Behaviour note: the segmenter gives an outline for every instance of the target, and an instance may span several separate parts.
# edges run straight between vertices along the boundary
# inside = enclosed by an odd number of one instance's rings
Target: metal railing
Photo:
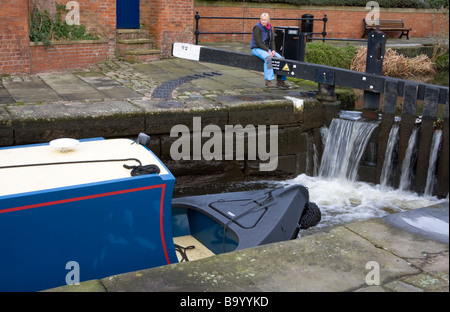
[[[200,35],[223,35],[227,34],[238,35],[249,35],[253,32],[204,32],[199,31],[199,23],[200,19],[214,19],[237,20],[259,20],[261,17],[234,17],[212,16],[200,16],[199,11],[196,11],[195,17],[196,23],[195,32],[194,30],[195,38],[195,44],[198,45]],[[323,32],[303,32],[308,36],[312,38],[314,34],[315,35],[321,35],[323,40],[325,40],[326,34],[326,24],[328,20],[327,16],[328,15],[324,14],[323,18],[313,18],[309,17],[303,18],[275,18],[271,17],[270,20],[293,21],[323,21]],[[318,37],[314,39],[319,39]]]

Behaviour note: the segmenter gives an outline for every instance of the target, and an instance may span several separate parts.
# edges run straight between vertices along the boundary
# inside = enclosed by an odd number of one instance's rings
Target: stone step
[[[119,44],[133,45],[142,44],[146,44],[148,43],[153,44],[154,42],[154,40],[149,38],[138,38],[134,39],[118,39],[115,41]]]
[[[125,55],[127,51],[144,50],[150,50],[154,48],[152,43],[131,44],[124,44],[118,43],[116,46],[116,51],[118,55]]]
[[[119,40],[126,39],[131,39],[146,38],[150,38],[149,32],[147,30],[141,29],[119,29],[116,31],[117,37],[117,39],[121,39]]]
[[[141,49],[137,50],[133,50],[127,51],[126,50],[125,55],[147,55],[154,54],[158,54],[161,52],[157,49]]]
[[[131,63],[148,62],[158,60],[160,59],[160,51],[156,49],[140,49],[138,50],[134,50],[126,51],[123,57],[124,60]]]
[[[148,30],[136,29],[120,29],[115,33],[117,34],[116,41],[116,55],[125,61],[133,63],[144,62],[148,62],[160,59],[160,51],[155,49],[154,48],[154,40],[150,36]]]

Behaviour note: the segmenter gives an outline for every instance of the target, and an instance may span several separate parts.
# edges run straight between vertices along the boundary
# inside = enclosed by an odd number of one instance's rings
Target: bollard
[[[312,37],[314,22],[314,16],[311,14],[304,14],[300,17],[302,18],[301,25],[301,31],[302,33],[306,33],[307,39],[307,41],[311,41],[310,37]]]
[[[366,73],[377,75],[382,75],[383,60],[384,58],[386,41],[386,37],[384,33],[380,31],[372,31],[369,35],[367,50],[366,67]],[[373,119],[378,119],[378,114],[380,99],[380,93],[368,90],[364,90],[363,106],[363,110],[362,117]]]

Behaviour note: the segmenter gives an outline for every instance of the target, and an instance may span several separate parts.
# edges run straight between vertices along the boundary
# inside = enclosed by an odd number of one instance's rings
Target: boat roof
[[[140,160],[143,166],[153,164],[159,167],[161,175],[169,174],[168,170],[154,154],[144,146],[136,143],[129,139],[97,139],[82,141],[70,150],[65,152],[48,144],[31,145],[8,148],[0,148],[0,167],[12,166],[28,164],[40,164],[45,163],[108,160],[118,160],[120,161],[50,165],[0,169],[0,196],[58,188],[131,177],[131,170],[123,167],[124,164],[131,166],[139,165],[136,161],[132,160],[123,161],[122,159],[136,158]]]

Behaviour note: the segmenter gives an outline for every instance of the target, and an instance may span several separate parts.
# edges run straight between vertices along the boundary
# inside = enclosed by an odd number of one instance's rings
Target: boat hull
[[[172,239],[171,224],[171,201],[175,180],[170,172],[162,175],[154,174],[123,178],[24,193],[0,196],[0,248],[2,255],[0,259],[0,291],[36,291],[64,285],[177,262]]]
[[[226,193],[177,198],[172,201],[173,218],[172,223],[174,236],[192,235],[215,254],[253,247],[260,245],[292,239],[298,235],[300,219],[309,200],[309,195],[307,189],[299,184],[285,188]]]

